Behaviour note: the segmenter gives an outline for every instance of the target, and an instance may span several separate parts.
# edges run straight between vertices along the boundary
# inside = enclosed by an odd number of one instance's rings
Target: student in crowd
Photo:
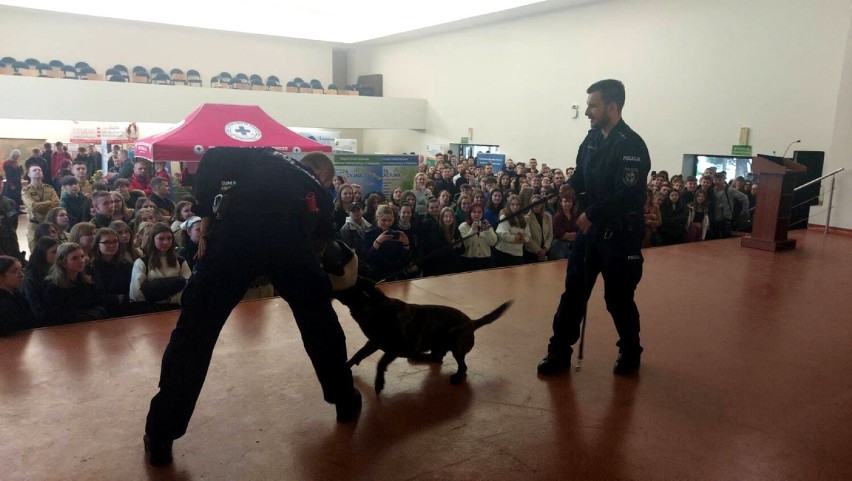
[[[107,317],[107,311],[101,306],[90,277],[85,273],[86,263],[86,254],[80,245],[70,242],[59,245],[57,250],[56,259],[47,276],[42,299],[44,310],[44,317],[43,321],[45,325],[55,325],[101,319]]]
[[[83,222],[77,224],[72,228],[68,237],[70,243],[76,243],[84,252],[86,257],[90,260],[93,248],[94,248],[94,238],[97,228],[94,224],[87,222]]]
[[[422,173],[419,173],[414,175],[414,187],[413,192],[416,198],[415,209],[415,213],[422,216],[427,213],[427,200],[433,196],[432,192],[427,189],[426,184],[428,178],[426,174]]]
[[[425,276],[441,275],[461,272],[461,264],[460,257],[464,249],[456,222],[455,214],[450,206],[438,211],[437,222],[430,221],[430,228],[428,232],[424,232],[424,253],[427,257],[424,261],[423,271]],[[428,206],[430,210],[437,206],[437,199],[432,199],[435,203],[430,202]],[[431,212],[428,217],[432,217]]]
[[[110,193],[112,196],[114,209],[113,210],[112,220],[114,221],[119,220],[117,221],[129,222],[132,220],[133,216],[132,212],[128,209],[122,196],[117,192],[114,191]]]
[[[364,202],[363,197],[363,187],[360,185],[352,182],[351,186],[353,190],[353,202],[357,202],[363,205]]]
[[[386,280],[394,280],[408,277],[408,273],[401,272],[411,261],[412,240],[404,230],[394,229],[395,215],[392,207],[387,205],[380,205],[376,213],[376,224],[365,231],[363,255],[366,267],[367,277],[375,281]],[[412,207],[406,204],[405,208],[409,213]]]
[[[567,259],[577,235],[578,229],[576,221],[579,215],[579,209],[574,200],[573,190],[567,189],[559,197],[559,209],[553,217],[553,223],[554,239],[550,253],[550,259]]]
[[[461,224],[467,221],[469,216],[468,215],[471,205],[471,200],[468,194],[461,194],[458,199],[456,203],[455,212],[457,224],[461,227]]]
[[[416,219],[416,215],[413,210],[415,205],[412,199],[412,202],[402,202],[400,207],[396,224],[396,229],[400,231],[406,235],[409,241],[409,252],[412,260],[419,259],[422,254],[422,236],[419,230],[419,224]],[[420,275],[420,267],[417,265],[411,265],[405,275],[408,279]]]
[[[383,195],[377,192],[371,192],[366,197],[364,204],[363,219],[372,226],[375,222],[375,216],[378,206],[386,203]]]
[[[644,237],[642,245],[643,248],[651,247],[653,245],[658,245],[657,240],[652,240],[657,238],[657,231],[661,224],[660,206],[654,199],[655,193],[649,189],[646,194],[646,199],[644,207],[644,222],[645,226]]]
[[[53,238],[58,240],[58,230],[54,224],[47,222],[43,222],[36,227],[34,238],[36,242],[40,239],[44,237],[48,237]]]
[[[57,233],[56,238],[61,243],[67,242],[70,228],[70,219],[66,209],[59,207],[55,207],[49,211],[46,217],[46,222],[52,224],[56,229]]]
[[[23,293],[36,320],[40,321],[44,319],[44,309],[42,301],[44,292],[45,280],[50,268],[55,262],[57,250],[59,243],[56,239],[49,237],[45,237],[36,242],[29,260],[24,281]]]
[[[694,199],[687,207],[687,224],[688,232],[687,236],[688,242],[705,241],[709,229],[710,221],[708,212],[709,208],[707,201],[706,191],[701,190],[697,190],[694,195]]]
[[[659,229],[660,238],[663,245],[671,245],[686,242],[687,238],[687,209],[680,201],[680,193],[676,188],[669,192],[667,200],[666,198],[661,207],[661,225]]]
[[[123,221],[113,221],[108,227],[116,232],[119,240],[119,255],[125,259],[132,263],[143,255],[140,249],[133,244],[133,234],[128,224]]]
[[[503,191],[498,189],[492,189],[489,193],[487,202],[485,206],[484,214],[490,225],[497,226],[499,222],[501,212],[506,206],[504,199],[505,199]]]
[[[498,224],[496,230],[498,241],[495,247],[495,264],[499,267],[523,265],[523,256],[524,244],[531,239],[529,227],[524,216],[518,214],[521,207],[521,201],[519,195],[511,194],[508,199],[506,206],[500,213],[500,219],[510,218]]]
[[[175,218],[171,225],[172,232],[176,234],[181,230],[181,225],[186,221],[195,216],[192,209],[193,205],[191,202],[183,200],[178,202],[175,206]],[[178,246],[183,245],[179,235],[176,239]]]
[[[372,225],[363,218],[363,209],[360,203],[356,202],[352,202],[349,207],[349,215],[340,231],[341,238],[347,245],[353,249],[360,255],[364,252],[364,248],[368,246],[364,242],[364,234]]]
[[[170,218],[174,215],[176,206],[169,198],[170,188],[170,179],[157,176],[151,180],[150,185],[152,192],[149,196],[149,198],[154,204],[164,218]]]
[[[395,187],[392,192],[391,197],[388,203],[393,208],[395,213],[398,213],[402,200],[403,189],[399,187]]]
[[[553,241],[553,230],[552,215],[545,210],[545,203],[539,203],[532,208],[526,215],[526,220],[530,233],[530,240],[524,244],[524,259],[525,263],[533,263],[547,261],[549,252]],[[531,199],[532,204],[543,199],[540,195],[533,195]]]
[[[78,223],[83,221],[84,209],[86,198],[79,190],[79,183],[75,176],[65,176],[60,180],[61,186],[60,206],[68,212],[70,228]]]
[[[19,260],[10,256],[0,255],[0,310],[3,314],[0,323],[0,337],[17,331],[30,329],[36,327],[35,319],[21,290],[24,279],[23,266]]]
[[[174,236],[169,226],[157,223],[152,226],[148,235],[148,240],[143,250],[144,257],[134,262],[129,295],[132,302],[155,302],[167,304],[180,304],[181,293],[186,281],[191,275],[191,271],[187,262],[179,258],[174,249]]]
[[[113,215],[115,208],[115,204],[112,193],[105,191],[97,191],[93,193],[91,200],[94,214],[90,222],[98,228],[106,228],[113,220]]]
[[[451,204],[451,192],[447,190],[441,190],[438,194],[439,208],[441,209],[449,207],[450,208],[454,208]]]
[[[93,252],[92,260],[87,269],[87,273],[91,277],[100,305],[105,307],[110,317],[130,315],[128,294],[129,290],[132,270],[132,263],[122,256],[118,234],[110,228],[102,228],[97,231],[94,239],[96,247]]]
[[[199,246],[199,242],[201,237],[201,218],[197,216],[193,216],[180,224],[179,233],[176,237],[180,238],[181,247],[178,251],[178,256],[184,259],[189,265],[190,271],[194,270],[195,264],[197,261],[197,254]]]
[[[21,152],[16,149],[11,151],[9,158],[3,164],[6,179],[3,188],[3,194],[14,202],[18,208],[23,203],[21,195],[22,186],[23,168],[19,163]]]
[[[458,228],[464,244],[464,251],[461,257],[461,266],[464,271],[473,271],[493,267],[492,248],[496,245],[498,238],[493,226],[484,218],[484,208],[479,202],[469,207],[466,220],[460,224]]]
[[[126,208],[131,209],[135,206],[136,199],[132,197],[130,187],[130,183],[129,179],[121,178],[117,178],[114,183],[114,187],[115,191],[121,196],[125,204]]]
[[[350,184],[341,184],[338,190],[336,198],[334,202],[333,219],[335,228],[339,231],[344,225],[349,214],[349,210],[354,198],[354,192]]]
[[[152,209],[147,208],[137,210],[135,214],[134,219],[131,223],[131,227],[134,228],[137,234],[141,225],[147,223],[157,223],[158,219],[156,211]]]

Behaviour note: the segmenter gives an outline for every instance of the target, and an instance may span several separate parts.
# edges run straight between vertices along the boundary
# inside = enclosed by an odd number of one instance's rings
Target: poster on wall
[[[134,141],[139,137],[138,129],[135,122],[128,123],[77,122],[79,121],[74,121],[71,127],[70,142],[77,144],[99,144],[103,141],[110,143],[122,143]]]
[[[345,177],[348,183],[354,183],[360,185],[365,196],[371,192],[382,192],[386,197],[390,195],[396,187],[400,187],[404,190],[412,189],[413,177],[417,173],[418,161],[418,156],[414,155],[405,156],[393,155],[356,155],[338,154],[334,159],[336,174]]]
[[[494,173],[500,172],[504,169],[506,156],[503,154],[479,153],[476,157],[476,166],[488,164],[492,165]]]
[[[418,155],[408,155],[406,156],[382,156],[383,182],[383,193],[389,198],[393,191],[398,187],[404,191],[413,189],[413,179],[418,170]]]
[[[380,156],[350,155],[342,154],[344,155],[335,155],[334,160],[336,174],[344,177],[349,184],[357,184],[361,186],[364,197],[371,192],[382,191],[382,169]]]

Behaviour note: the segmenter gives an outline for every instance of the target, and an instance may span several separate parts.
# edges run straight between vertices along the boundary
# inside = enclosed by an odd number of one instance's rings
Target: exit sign
[[[461,144],[468,144],[469,142],[469,137],[461,137]]]
[[[752,147],[749,145],[732,145],[732,155],[743,156],[752,156]]]

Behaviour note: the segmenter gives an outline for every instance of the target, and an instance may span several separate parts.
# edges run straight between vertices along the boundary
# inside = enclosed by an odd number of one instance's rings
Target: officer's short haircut
[[[77,165],[86,165],[84,161],[80,160],[76,160],[72,162],[72,165],[76,166]]]
[[[79,184],[77,178],[72,175],[67,175],[63,177],[62,177],[60,181],[61,186],[63,187],[71,185],[75,185]]]
[[[625,103],[625,89],[623,84],[621,81],[612,79],[607,79],[593,83],[587,90],[587,94],[591,94],[594,92],[601,92],[601,97],[605,104],[615,103],[619,112],[622,110]]]
[[[157,188],[162,184],[164,183],[168,183],[169,181],[162,177],[156,177],[150,181],[150,186],[152,189]]]
[[[697,180],[695,176],[688,176],[686,179],[687,182],[697,182]]]
[[[321,152],[311,152],[300,159],[300,163],[310,168],[318,178],[322,178],[324,172],[329,172],[334,176],[334,164],[327,155]]]

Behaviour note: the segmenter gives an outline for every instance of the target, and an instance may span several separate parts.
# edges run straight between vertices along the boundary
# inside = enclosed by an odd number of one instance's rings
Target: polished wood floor
[[[611,375],[616,333],[602,301],[600,282],[590,304],[584,368],[553,380],[536,377],[535,366],[544,353],[564,274],[564,261],[385,285],[385,292],[410,302],[446,304],[478,317],[509,297],[517,301],[504,317],[477,332],[477,345],[468,357],[469,377],[465,386],[449,385],[456,363],[449,356],[442,367],[398,360],[390,365],[385,392],[376,397],[371,386],[378,354],[353,369],[365,403],[356,426],[336,425],[333,407],[324,403],[287,304],[279,299],[244,302],[234,311],[219,340],[208,379],[187,435],[175,443],[173,467],[151,468],[144,463],[141,439],[149,400],[156,390],[160,359],[177,315],[172,313],[42,329],[0,339],[0,480],[572,480],[848,480],[852,471],[852,237],[799,230],[797,250],[773,253],[741,248],[737,239],[646,250],[645,276],[636,294],[642,315],[644,354],[640,374],[626,379]],[[335,303],[353,354],[365,340],[343,306]]]

